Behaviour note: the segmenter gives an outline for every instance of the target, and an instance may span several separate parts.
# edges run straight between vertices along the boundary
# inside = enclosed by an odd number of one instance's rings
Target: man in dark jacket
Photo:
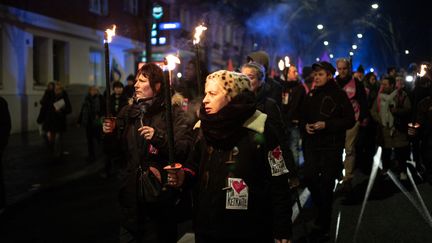
[[[11,120],[7,102],[4,98],[0,97],[0,213],[1,213],[6,205],[6,199],[4,183],[3,172],[2,156],[6,146],[7,145],[10,132],[11,128]]]
[[[268,75],[270,75],[270,58],[268,54],[264,51],[256,51],[258,52],[253,52],[248,55],[247,58],[247,62],[256,62],[264,66],[266,75],[265,76],[265,81],[264,85],[261,86],[259,92],[262,92],[264,96],[274,99],[279,107],[281,106],[282,92],[282,88],[280,84]]]
[[[313,233],[318,239],[318,241],[329,237],[333,197],[333,190],[336,178],[340,175],[342,168],[342,163],[341,158],[345,140],[345,132],[355,124],[353,108],[344,91],[338,87],[333,78],[335,68],[329,63],[324,61],[316,63],[312,66],[315,73],[314,80],[316,87],[305,98],[302,108],[301,121],[300,126],[304,134],[303,140],[305,164],[304,165],[304,180],[306,185],[310,190],[313,202],[318,208],[318,215],[315,221],[316,227]]]
[[[346,93],[353,107],[356,121],[354,126],[346,132],[345,149],[345,160],[344,162],[345,174],[343,178],[343,190],[347,192],[351,190],[351,184],[355,163],[355,146],[358,138],[359,128],[367,117],[368,108],[367,103],[367,98],[365,89],[363,85],[360,81],[353,77],[349,60],[345,58],[341,58],[336,61],[336,63],[339,74],[336,78],[337,83]]]
[[[300,107],[302,103],[306,93],[304,88],[298,77],[297,67],[293,65],[289,65],[291,66],[287,69],[288,73],[286,76],[288,80],[281,79],[281,84],[283,88],[282,97],[282,108],[283,120],[285,123],[286,127],[290,140],[290,149],[293,155],[294,161],[297,167],[299,167],[300,135],[299,125]]]

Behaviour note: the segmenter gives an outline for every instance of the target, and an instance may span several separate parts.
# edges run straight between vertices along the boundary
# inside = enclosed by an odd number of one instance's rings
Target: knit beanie
[[[224,70],[220,70],[215,72],[208,75],[206,79],[206,83],[210,81],[215,81],[226,91],[227,95],[233,98],[243,91],[247,90],[251,90],[250,82],[249,78],[245,75],[240,73]]]

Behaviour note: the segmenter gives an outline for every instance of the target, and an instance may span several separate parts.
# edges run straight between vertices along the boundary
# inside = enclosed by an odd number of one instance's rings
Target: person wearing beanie
[[[281,85],[277,81],[270,77],[270,58],[266,51],[258,51],[257,52],[253,52],[248,55],[246,59],[247,63],[254,62],[261,64],[264,67],[265,71],[265,81],[264,85],[261,86],[259,92],[264,96],[272,99],[275,100],[278,106],[281,107],[282,97],[282,89]]]
[[[187,188],[195,187],[194,219],[195,239],[197,243],[236,242],[271,242],[275,239],[279,242],[290,242],[292,234],[291,229],[291,214],[290,195],[286,168],[282,160],[280,151],[274,151],[275,160],[268,160],[269,153],[276,144],[268,130],[267,115],[256,110],[255,96],[252,91],[249,78],[243,74],[224,70],[220,70],[209,75],[206,80],[205,89],[205,95],[199,114],[200,120],[194,127],[198,137],[188,161],[178,173],[174,174],[171,182],[171,186]]]
[[[278,150],[282,150],[284,161],[289,171],[290,185],[292,188],[298,186],[299,183],[297,170],[298,169],[294,159],[293,153],[290,148],[290,141],[293,141],[292,136],[288,135],[286,127],[283,120],[283,116],[276,102],[272,99],[261,95],[262,93],[259,92],[260,88],[264,83],[265,74],[265,70],[263,66],[255,62],[245,63],[241,68],[241,72],[250,79],[251,89],[255,94],[257,105],[257,110],[258,110],[266,114],[268,118],[269,127],[274,131],[279,146],[274,149]]]
[[[300,120],[300,126],[303,136],[304,166],[304,182],[311,193],[312,200],[318,209],[318,214],[315,220],[315,224],[312,232],[313,242],[324,242],[330,238],[330,231],[333,197],[333,190],[335,185],[335,181],[342,172],[342,154],[344,146],[346,130],[351,128],[355,124],[353,108],[346,94],[336,83],[333,78],[336,69],[328,62],[323,61],[313,64],[315,88],[306,96],[302,105]]]
[[[177,221],[179,214],[183,214],[183,210],[176,210],[175,206],[182,205],[179,192],[170,188],[162,190],[162,185],[167,184],[167,172],[163,168],[167,165],[169,157],[165,102],[163,76],[163,71],[159,66],[153,63],[147,63],[138,70],[135,80],[134,102],[122,108],[115,119],[104,119],[103,130],[106,137],[114,137],[121,144],[123,159],[119,175],[120,186],[119,199],[121,218],[120,242],[144,242],[173,243],[177,242]],[[193,144],[192,129],[186,122],[182,108],[173,104],[172,109],[173,131],[175,147],[174,158],[176,162],[183,164]],[[150,183],[156,191],[153,195],[152,190],[146,190]]]

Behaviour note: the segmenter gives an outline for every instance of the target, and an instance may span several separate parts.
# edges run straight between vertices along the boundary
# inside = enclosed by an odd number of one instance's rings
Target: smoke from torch
[[[106,29],[105,34],[105,42],[107,43],[111,43],[113,35],[114,37],[115,35],[116,29],[116,25],[114,25],[113,24],[112,29]]]
[[[201,39],[201,35],[206,29],[207,31],[207,27],[202,25],[202,24],[198,26],[195,29],[195,31],[193,43],[194,45],[199,44],[199,43]]]

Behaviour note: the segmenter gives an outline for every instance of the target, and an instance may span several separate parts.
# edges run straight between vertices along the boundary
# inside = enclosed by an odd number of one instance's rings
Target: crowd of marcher
[[[309,235],[314,242],[327,242],[330,238],[330,230],[335,180],[341,181],[337,189],[344,193],[351,192],[357,169],[365,174],[369,174],[377,147],[382,147],[380,176],[385,177],[388,170],[398,173],[400,180],[407,180],[406,168],[417,171],[422,180],[432,182],[432,93],[432,66],[424,62],[414,73],[419,73],[412,84],[406,84],[404,75],[393,68],[379,78],[373,71],[366,74],[361,66],[353,73],[350,59],[338,58],[334,66],[325,60],[302,68],[301,75],[293,63],[278,74],[271,76],[270,57],[265,51],[250,53],[237,71],[221,70],[209,73],[204,63],[190,60],[186,65],[184,78],[175,81],[171,86],[172,124],[168,123],[165,87],[163,70],[155,63],[144,64],[135,75],[128,75],[126,87],[120,81],[112,82],[110,98],[106,99],[107,93],[101,94],[96,86],[90,86],[82,104],[76,124],[85,129],[88,149],[88,161],[93,162],[97,158],[96,144],[101,144],[105,163],[104,177],[110,177],[117,172],[120,184],[119,199],[121,210],[120,242],[160,242],[169,243],[177,241],[177,223],[192,219],[196,243],[226,242],[291,242],[293,236],[291,219],[293,199],[298,187],[307,187],[318,212]],[[60,82],[51,82],[40,101],[41,107],[37,120],[42,135],[56,159],[62,156],[61,138],[66,128],[66,116],[71,113],[71,105],[67,94]],[[183,167],[168,171],[170,153]],[[170,151],[169,139],[174,141],[174,151]],[[413,160],[415,165],[407,164],[407,160]],[[173,135],[168,132],[173,125]]]

